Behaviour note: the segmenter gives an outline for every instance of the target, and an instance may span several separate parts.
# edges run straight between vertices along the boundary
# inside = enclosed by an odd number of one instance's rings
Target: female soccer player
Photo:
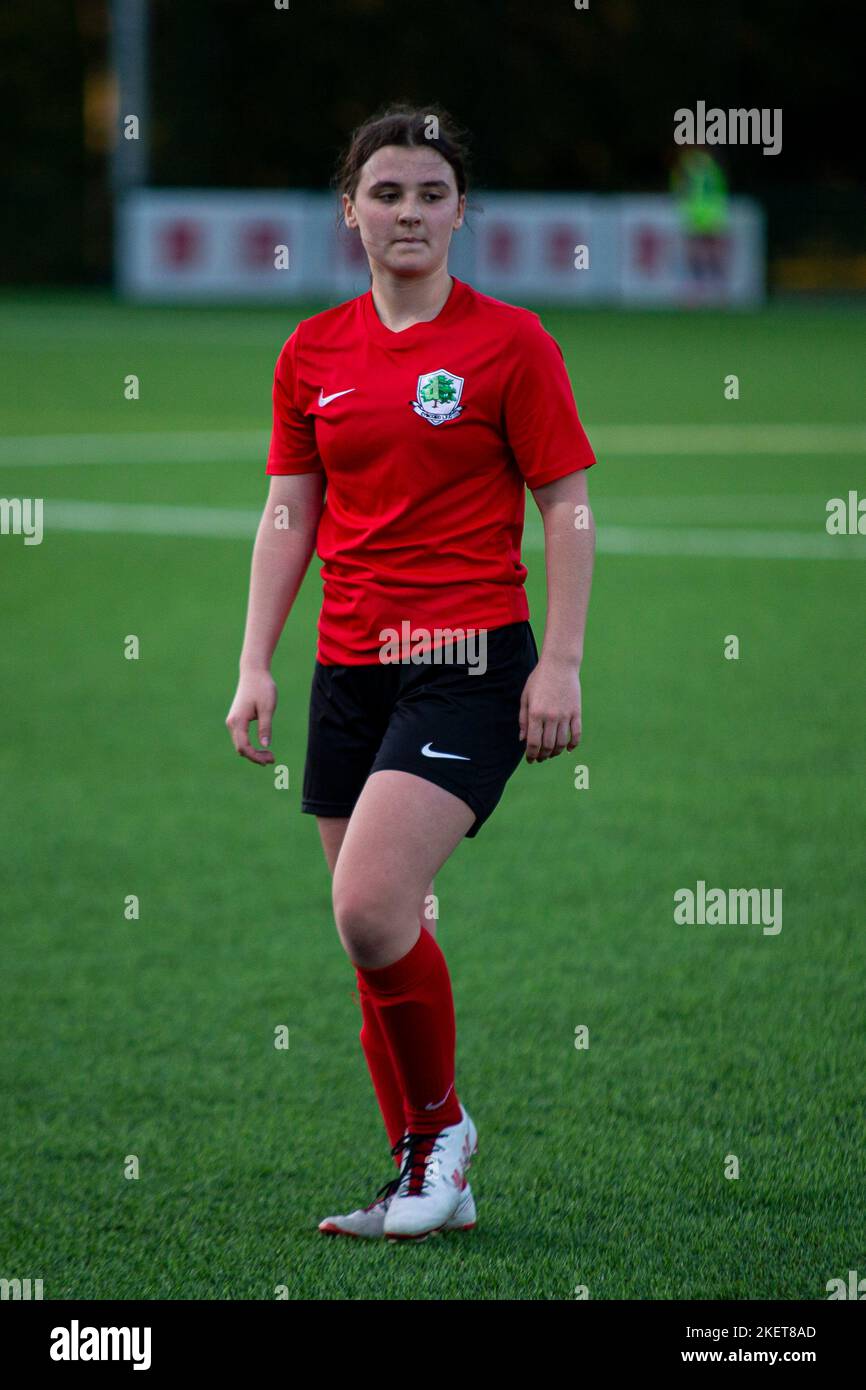
[[[576,748],[581,732],[580,664],[595,542],[584,477],[594,458],[576,410],[561,351],[534,313],[481,294],[448,272],[450,236],[463,223],[467,184],[463,143],[446,113],[393,107],[359,127],[340,166],[338,181],[346,227],[357,231],[369,262],[372,286],[364,295],[301,321],[279,353],[273,387],[273,430],[267,465],[270,489],[255,544],[238,688],[227,721],[237,753],[261,765],[275,760],[269,749],[277,693],[269,663],[316,546],[325,585],[312,685],[302,810],[316,816],[329,871],[337,932],[356,973],[363,1017],[360,1039],[399,1172],[367,1207],[319,1223],[325,1233],[410,1239],[475,1224],[475,1206],[465,1175],[477,1146],[476,1128],[455,1091],[455,1021],[449,972],[425,906],[435,875],[464,837],[477,836],[521,759],[536,763]],[[530,624],[520,552],[527,486],[543,517],[549,608],[540,659]],[[251,722],[257,721],[259,749],[250,744]]]

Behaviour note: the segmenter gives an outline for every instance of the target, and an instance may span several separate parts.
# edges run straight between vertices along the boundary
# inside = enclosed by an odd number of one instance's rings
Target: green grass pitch
[[[452,969],[458,1024],[458,1089],[478,1124],[480,1149],[470,1175],[480,1211],[478,1229],[409,1248],[321,1238],[318,1219],[366,1202],[394,1171],[359,1044],[353,972],[338,942],[315,821],[298,810],[320,582],[315,558],[277,652],[276,756],[290,768],[290,790],[234,755],[223,723],[235,685],[251,540],[51,528],[51,503],[118,503],[257,510],[265,499],[264,454],[241,438],[214,462],[187,457],[184,431],[268,432],[272,367],[298,309],[134,308],[97,296],[33,294],[0,300],[3,421],[0,496],[45,498],[44,543],[0,535],[2,745],[2,1076],[0,1277],[43,1279],[45,1298],[272,1299],[283,1285],[292,1299],[572,1299],[579,1285],[594,1299],[824,1299],[827,1280],[866,1270],[862,1091],[864,964],[862,850],[865,538],[826,538],[825,503],[864,482],[862,370],[864,318],[821,308],[729,315],[542,312],[566,355],[581,412],[600,459],[589,480],[601,536],[584,665],[585,738],[578,753],[519,769],[478,841],[465,841],[438,877],[439,937]],[[783,928],[675,924],[673,893],[702,879],[710,886],[783,889]],[[714,555],[605,548],[605,531],[723,537]],[[696,427],[694,447],[653,453],[615,439],[620,426]],[[539,646],[544,628],[544,571],[532,498],[527,496],[528,594]],[[742,425],[817,430],[812,447],[746,448]],[[116,460],[69,462],[69,435],[131,435]],[[775,532],[839,544],[839,556],[762,557]],[[57,435],[57,462],[26,462],[18,437]],[[726,555],[723,532],[754,532],[757,554]],[[176,455],[147,458],[147,434],[176,435]],[[124,377],[140,376],[141,400],[124,400]],[[140,660],[123,659],[125,635],[139,635]],[[574,764],[589,766],[589,789],[574,789]],[[727,374],[740,376],[740,400],[724,399]],[[140,921],[124,920],[128,894],[140,897]],[[723,658],[727,635],[740,637],[740,660]],[[589,1049],[574,1048],[577,1026],[589,1028]],[[289,1028],[288,1050],[273,1047],[278,1026]]]

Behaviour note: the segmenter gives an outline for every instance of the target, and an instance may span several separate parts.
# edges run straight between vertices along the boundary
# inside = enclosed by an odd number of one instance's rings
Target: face
[[[454,170],[435,148],[386,146],[376,151],[362,168],[354,200],[343,194],[344,217],[348,227],[357,228],[370,262],[399,275],[410,276],[426,273],[445,262],[452,232],[462,226],[466,196],[458,196]]]

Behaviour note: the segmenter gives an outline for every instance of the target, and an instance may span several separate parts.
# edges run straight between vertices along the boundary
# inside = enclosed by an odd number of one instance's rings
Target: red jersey
[[[389,631],[452,629],[491,629],[529,618],[521,555],[526,486],[534,489],[596,462],[577,413],[561,350],[534,312],[490,298],[454,277],[449,298],[435,319],[395,332],[384,326],[375,309],[371,291],[300,322],[279,353],[273,385],[273,429],[266,470],[269,475],[323,471],[327,487],[316,539],[324,590],[318,628],[317,660],[326,664],[375,664]]]

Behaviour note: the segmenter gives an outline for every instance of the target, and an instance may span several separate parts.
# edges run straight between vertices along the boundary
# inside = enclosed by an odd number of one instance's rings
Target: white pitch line
[[[48,498],[44,502],[44,532],[49,533],[53,530],[184,537],[206,537],[236,539],[253,539],[261,516],[261,510],[153,504],[108,503],[83,501],[54,501]]]
[[[263,473],[270,435],[268,431],[179,431],[52,435],[8,437],[0,440],[0,466],[44,466],[63,465],[220,462],[261,457]]]
[[[832,537],[820,532],[776,531],[703,527],[656,528],[601,525],[598,532],[598,548],[602,554],[665,557],[696,557],[730,559],[834,560],[866,560],[866,537]],[[219,538],[252,541],[262,512],[258,510],[75,501],[44,501],[44,531],[49,538],[52,531],[168,536],[186,538]],[[523,534],[525,550],[540,550],[544,543],[543,529],[534,519]]]
[[[724,528],[652,528],[610,526],[599,528],[599,549],[604,553],[622,555],[697,557],[701,558],[811,560],[866,559],[866,537],[839,537],[795,531],[766,531]]]
[[[737,490],[721,493],[706,494],[698,492],[671,494],[657,491],[646,495],[603,493],[595,488],[590,480],[590,493],[597,521],[636,526],[688,524],[694,526],[709,524],[737,527],[762,524],[769,528],[785,524],[811,529],[819,519],[824,524],[829,490],[825,494],[784,492],[770,493],[741,492]]]
[[[658,455],[707,454],[786,454],[815,455],[828,451],[839,453],[866,453],[866,426],[858,424],[677,424],[622,425],[598,426],[588,432],[595,448],[597,435],[598,448],[612,454]]]
[[[729,456],[770,454],[810,456],[866,453],[866,425],[802,424],[725,424],[707,425],[671,424],[587,425],[587,431],[601,462],[606,457],[645,457],[697,455]],[[263,469],[271,433],[268,429],[208,431],[189,430],[70,434],[28,435],[0,438],[0,466],[47,466],[62,465],[220,462],[259,459]]]

